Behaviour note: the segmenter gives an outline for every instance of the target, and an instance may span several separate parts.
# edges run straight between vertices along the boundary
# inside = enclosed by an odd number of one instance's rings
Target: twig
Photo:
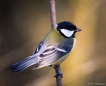
[[[50,0],[50,12],[51,24],[52,29],[55,27],[56,23],[56,17],[55,4],[55,0]]]
[[[50,13],[51,21],[51,25],[52,29],[55,27],[56,23],[56,17],[55,4],[55,0],[50,0]],[[56,80],[57,86],[62,86],[62,80],[61,76],[57,75],[59,76],[56,76]],[[56,65],[55,67],[58,71],[62,71],[60,69],[60,65]],[[55,69],[56,74],[58,74],[58,73]]]

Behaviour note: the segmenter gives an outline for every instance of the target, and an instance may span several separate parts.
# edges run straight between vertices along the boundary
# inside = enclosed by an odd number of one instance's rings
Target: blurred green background
[[[56,86],[55,83],[55,78],[53,77],[55,73],[53,68],[47,67],[44,68],[32,71],[32,67],[29,68],[18,74],[16,74],[8,67],[14,63],[32,54],[34,50],[38,44],[43,38],[47,32],[51,29],[49,0],[0,0],[0,86]],[[61,64],[61,69],[64,75],[62,80],[63,82],[63,86],[103,86],[100,84],[104,84],[106,86],[106,33],[106,0],[56,0],[56,9],[57,23],[63,21],[70,21],[74,23],[78,28],[82,28],[82,32],[76,34],[76,38],[77,40],[76,45],[70,56]]]

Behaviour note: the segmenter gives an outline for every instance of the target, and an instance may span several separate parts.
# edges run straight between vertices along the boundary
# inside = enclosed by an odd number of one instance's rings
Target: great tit
[[[33,69],[36,69],[41,68],[47,66],[54,66],[59,64],[65,60],[69,55],[69,54],[73,47],[75,43],[75,33],[79,31],[80,31],[82,30],[78,28],[72,23],[67,21],[63,21],[63,22],[58,23],[55,28],[50,30],[44,38],[39,44],[36,49],[32,55],[18,62],[17,62],[10,67],[12,68],[14,72],[18,73],[31,66],[34,65]]]

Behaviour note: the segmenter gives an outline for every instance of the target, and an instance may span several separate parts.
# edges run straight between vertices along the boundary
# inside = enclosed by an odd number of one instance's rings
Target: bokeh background
[[[56,86],[55,78],[53,77],[55,73],[53,68],[47,67],[44,68],[32,71],[32,67],[30,67],[22,72],[18,74],[16,74],[8,67],[14,63],[32,54],[34,50],[38,44],[43,38],[47,32],[51,29],[49,0],[0,0],[0,86]],[[76,45],[70,56],[61,64],[61,69],[64,75],[62,80],[63,84],[63,86],[97,86],[106,86],[106,0],[56,0],[56,9],[57,23],[63,21],[70,21],[74,23],[78,28],[82,28],[82,32],[80,32],[76,34],[76,38],[77,40]]]

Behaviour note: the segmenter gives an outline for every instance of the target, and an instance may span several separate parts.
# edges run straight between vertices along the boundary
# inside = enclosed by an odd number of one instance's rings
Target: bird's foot
[[[56,73],[54,76],[54,77],[61,76],[62,79],[63,75],[60,70],[61,69],[58,70],[56,66],[49,65],[51,66],[49,67],[53,67],[55,69]]]
[[[63,74],[59,72],[60,73],[55,74],[54,77],[61,76],[62,79],[63,75]]]

